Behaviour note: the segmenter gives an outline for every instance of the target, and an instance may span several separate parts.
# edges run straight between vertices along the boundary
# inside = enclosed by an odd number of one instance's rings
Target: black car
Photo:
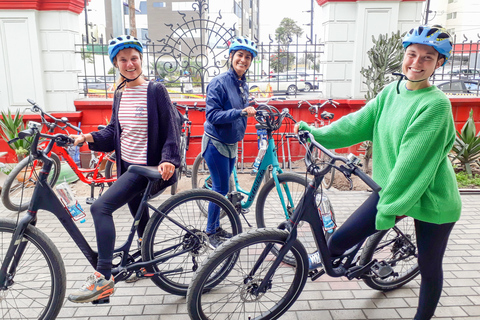
[[[480,79],[457,79],[455,80],[438,82],[440,81],[437,81],[433,83],[441,90],[447,94],[456,95],[466,95],[464,94],[473,95],[480,95]]]

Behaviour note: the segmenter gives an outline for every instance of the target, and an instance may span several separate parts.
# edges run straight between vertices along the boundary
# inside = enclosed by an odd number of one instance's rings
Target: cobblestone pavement
[[[323,276],[316,281],[307,280],[307,284],[300,298],[281,319],[285,320],[334,319],[412,319],[418,302],[419,277],[400,289],[385,293],[372,290],[361,281],[351,281]],[[480,319],[480,195],[476,194],[462,195],[463,210],[461,219],[456,225],[450,238],[444,261],[445,278],[443,292],[436,314],[437,319]],[[113,320],[131,320],[135,319],[150,320],[179,320],[188,319],[185,302],[185,298],[169,294],[161,290],[148,279],[131,284],[120,282],[110,304],[95,306],[91,304],[73,304],[66,300],[58,319]],[[82,285],[88,274],[94,271],[57,220],[48,212],[40,212],[37,226],[51,238],[62,254],[66,266],[68,283],[67,294]],[[341,222],[368,196],[367,192],[336,192],[329,193],[337,218]],[[124,207],[114,214],[119,236],[130,227],[131,219],[128,209]],[[87,240],[95,247],[95,238],[93,221],[89,215],[88,205],[81,199],[88,215],[86,223],[79,225]],[[0,217],[16,218],[16,214],[8,211],[0,203]],[[154,201],[154,206],[167,198],[167,193]],[[252,224],[254,221],[253,210],[247,216]],[[122,243],[124,239],[119,239],[117,244]]]

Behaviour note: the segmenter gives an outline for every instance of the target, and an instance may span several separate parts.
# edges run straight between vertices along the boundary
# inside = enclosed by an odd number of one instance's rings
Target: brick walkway
[[[418,301],[419,277],[399,290],[386,293],[375,291],[369,288],[360,281],[350,281],[323,276],[314,283],[309,280],[300,298],[281,319],[285,320],[372,319],[412,319]],[[445,278],[442,298],[436,312],[436,319],[480,319],[480,195],[462,195],[463,205],[462,217],[453,230],[444,261]],[[130,320],[134,319],[151,320],[184,320],[188,319],[184,298],[165,293],[147,279],[133,284],[119,283],[110,304],[97,306],[90,304],[77,305],[66,301],[58,319],[89,319]],[[38,225],[53,241],[59,249],[65,261],[68,283],[67,294],[82,284],[88,274],[93,271],[81,253],[57,221],[52,219],[53,215],[40,211]],[[365,192],[329,192],[330,198],[336,211],[337,220],[343,221],[369,194]],[[118,233],[129,228],[132,220],[126,206],[114,215]],[[86,223],[79,226],[87,239],[95,246],[93,220],[89,216]],[[6,210],[0,203],[0,217],[16,218],[16,215]],[[250,222],[254,223],[254,216],[251,211],[248,215]],[[157,202],[163,201],[168,195],[162,196]]]

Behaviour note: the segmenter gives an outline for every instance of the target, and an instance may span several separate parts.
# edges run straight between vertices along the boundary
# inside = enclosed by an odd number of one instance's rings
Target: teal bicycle
[[[240,186],[237,173],[234,169],[231,179],[229,197],[239,213],[243,215],[247,224],[252,227],[244,215],[253,204],[256,197],[255,214],[256,223],[258,228],[275,227],[292,216],[309,182],[304,175],[293,173],[284,173],[278,160],[273,132],[280,128],[284,119],[288,119],[295,123],[287,108],[279,112],[277,108],[262,102],[257,108],[256,129],[266,129],[268,145],[255,177],[253,184],[249,191],[245,190]],[[194,163],[192,170],[192,188],[200,188],[211,189],[211,182],[209,170],[200,153]],[[316,248],[312,233],[309,226],[307,224],[298,226],[298,234],[303,244],[310,244],[311,248],[306,248],[308,252],[315,252]],[[262,180],[270,169],[271,178],[261,188]],[[284,260],[287,264],[295,264],[294,258],[287,255]],[[332,234],[332,229],[325,233],[327,238]],[[333,208],[331,209],[333,222],[334,218]],[[203,214],[207,214],[206,206]]]

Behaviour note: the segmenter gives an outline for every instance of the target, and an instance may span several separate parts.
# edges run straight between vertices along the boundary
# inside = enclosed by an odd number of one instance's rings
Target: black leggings
[[[140,205],[143,193],[147,185],[148,181],[145,177],[127,172],[128,164],[123,165],[122,172],[124,172],[111,187],[106,190],[105,193],[94,202],[90,209],[94,222],[97,240],[98,256],[97,271],[104,275],[107,280],[111,275],[112,261],[116,235],[114,222],[112,213],[127,203],[133,218],[136,214],[137,210]],[[137,233],[140,239],[142,236],[149,218],[147,211],[143,215],[138,226]]]
[[[443,274],[442,263],[448,240],[451,231],[455,223],[437,224],[429,223],[415,220],[415,225],[418,253],[418,260],[421,278],[419,302],[416,314],[414,320],[427,320],[432,318],[440,298],[443,284]],[[375,227],[375,220],[377,212],[376,206],[378,202],[379,198],[377,194],[372,194],[338,229],[332,236],[329,242],[329,247],[333,256],[338,256],[344,253],[345,251],[377,231]]]

